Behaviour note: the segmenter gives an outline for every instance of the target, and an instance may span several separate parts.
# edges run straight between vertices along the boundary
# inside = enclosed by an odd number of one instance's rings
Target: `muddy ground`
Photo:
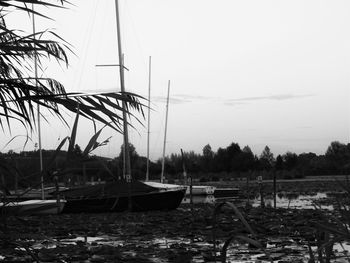
[[[219,252],[226,240],[232,236],[249,237],[260,242],[270,255],[277,262],[308,262],[308,245],[316,246],[318,241],[315,222],[321,222],[323,215],[314,210],[293,210],[265,208],[240,208],[242,214],[257,235],[253,237],[230,207],[224,207],[215,224],[213,220],[213,207],[209,205],[197,205],[192,213],[189,206],[183,206],[173,211],[138,213],[87,214],[16,218],[10,217],[2,228],[0,251],[0,261],[7,262],[123,262],[216,262],[220,262],[223,254]],[[238,238],[233,240],[227,252],[227,258],[233,260],[251,259],[254,255],[258,255],[257,260],[266,259],[267,252],[242,238],[238,243]],[[214,242],[218,253],[214,254]],[[234,262],[250,262],[248,261],[230,261]]]
[[[247,207],[238,201],[233,201],[238,207],[239,213],[229,206],[224,206],[221,212],[214,218],[215,204],[196,204],[192,210],[190,205],[181,205],[177,210],[140,213],[71,214],[64,214],[52,216],[2,217],[0,232],[0,262],[180,262],[271,262],[317,262],[317,257],[322,258],[326,254],[318,255],[317,248],[326,243],[330,235],[319,226],[327,225],[343,231],[339,213],[335,211],[323,211],[315,209],[280,209],[252,207]],[[349,262],[347,252],[335,245],[329,255],[331,262]],[[347,235],[337,240],[337,244],[343,244],[346,251]],[[223,245],[230,237],[234,237],[225,250]],[[253,230],[254,236],[248,231],[249,227]],[[336,203],[336,199],[328,200],[332,203]]]

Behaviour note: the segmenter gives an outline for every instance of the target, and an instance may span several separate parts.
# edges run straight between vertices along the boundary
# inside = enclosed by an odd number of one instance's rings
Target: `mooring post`
[[[54,174],[54,181],[55,185],[56,197],[57,213],[58,215],[60,212],[60,196],[59,191],[58,176],[58,172],[56,171],[52,174]]]
[[[193,187],[192,174],[190,177],[190,200],[192,215],[193,213],[193,195],[192,190],[193,192]]]
[[[265,206],[264,201],[263,189],[262,176],[258,176],[258,181],[259,187],[260,197],[261,207],[263,208]]]
[[[191,212],[193,218],[193,206],[192,189],[192,174],[189,174],[189,180],[190,178],[189,184],[189,188],[190,202]],[[185,163],[184,154],[182,148],[180,149],[181,151],[182,162],[184,177],[186,180],[186,186],[187,184],[187,175]]]
[[[250,205],[250,201],[249,196],[250,192],[249,185],[250,171],[247,173],[246,182],[246,187],[247,191],[246,189],[247,197],[247,201],[246,206],[249,206]]]
[[[261,206],[262,208],[265,207],[264,200],[263,186],[261,182],[260,187],[260,192],[261,202]]]
[[[276,209],[276,197],[277,193],[276,184],[276,171],[273,171],[273,182],[274,198],[274,209]]]

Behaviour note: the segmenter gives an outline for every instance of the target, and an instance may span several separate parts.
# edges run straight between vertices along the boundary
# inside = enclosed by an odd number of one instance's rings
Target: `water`
[[[320,201],[327,199],[327,193],[318,193],[311,195],[295,195],[289,194],[281,195],[281,194],[276,196],[276,207],[280,208],[303,209],[314,209],[316,205],[319,208],[323,209],[332,210],[334,206],[330,205],[323,205]],[[273,207],[274,203],[273,196],[269,195],[269,196],[264,197],[264,202],[265,206]],[[261,205],[261,200],[259,195],[258,197],[253,199],[252,202],[253,207],[257,207]]]
[[[216,198],[212,195],[203,195],[201,196],[193,196],[192,198],[192,202],[195,204],[206,203],[210,204],[214,204],[216,202]],[[190,202],[190,198],[189,196],[185,196],[182,202],[184,204],[189,204]]]
[[[315,207],[328,210],[333,210],[333,205],[326,204],[322,204],[324,200],[329,199],[329,195],[327,193],[323,193],[319,192],[314,194],[305,194],[301,195],[292,193],[279,193],[276,197],[276,207],[280,208],[303,209],[314,209]],[[236,197],[238,196],[231,196],[219,198],[216,198],[212,195],[208,195],[204,196],[193,196],[192,200],[194,204],[213,204],[225,201],[229,201],[234,203],[238,205],[244,205],[247,201],[247,199]],[[264,205],[268,207],[273,207],[274,203],[273,197],[272,195],[264,196]],[[254,207],[257,207],[261,205],[261,199],[259,195],[249,200],[251,205]],[[190,200],[189,196],[185,196],[181,204],[189,204]]]

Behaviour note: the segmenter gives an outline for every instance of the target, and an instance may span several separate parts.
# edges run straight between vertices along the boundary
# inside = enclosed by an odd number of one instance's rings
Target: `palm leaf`
[[[54,32],[48,30],[27,34],[21,30],[9,29],[6,24],[4,12],[10,8],[15,9],[37,15],[42,15],[27,6],[31,4],[49,7],[59,7],[70,2],[63,0],[0,0],[0,4],[3,8],[0,12],[0,124],[3,129],[5,124],[10,128],[11,121],[17,120],[32,131],[36,125],[36,105],[40,105],[67,125],[61,113],[62,107],[73,113],[77,112],[75,108],[79,107],[81,116],[86,118],[93,119],[122,133],[123,112],[140,123],[141,122],[132,111],[140,113],[144,118],[143,105],[140,101],[144,98],[132,93],[117,93],[91,94],[73,93],[67,94],[62,84],[52,78],[39,78],[33,77],[33,69],[34,59],[37,58],[39,68],[43,68],[43,63],[48,59],[55,59],[60,63],[68,64],[68,59],[66,51],[72,52],[68,43]],[[129,120],[128,125],[133,127]],[[125,108],[121,106],[124,102]]]
[[[97,140],[100,135],[102,131],[106,126],[104,126],[92,136],[89,142],[83,152],[83,156],[87,156],[90,152],[97,148],[97,147],[102,146],[108,143],[111,137],[108,138],[101,143],[98,143]]]
[[[69,144],[67,156],[68,158],[72,153],[75,145],[77,130],[78,126],[79,114],[79,107],[77,110],[76,116],[72,130],[71,135],[69,142]]]

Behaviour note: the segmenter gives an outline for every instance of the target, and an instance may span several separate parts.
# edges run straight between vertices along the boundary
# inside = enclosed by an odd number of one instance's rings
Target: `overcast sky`
[[[120,0],[122,39],[126,66],[129,70],[126,74],[126,89],[144,96],[148,94],[148,57],[152,55],[152,103],[150,152],[152,160],[161,157],[163,143],[165,116],[165,101],[168,79],[171,83],[167,143],[167,154],[180,153],[180,149],[201,152],[204,145],[209,143],[214,151],[236,141],[242,148],[248,144],[258,156],[267,144],[275,155],[287,152],[314,152],[322,155],[332,140],[349,143],[350,127],[350,97],[349,93],[350,79],[350,2],[346,0],[323,1],[319,0],[246,0]],[[118,63],[114,0],[72,0],[73,5],[67,10],[45,10],[54,18],[54,22],[38,19],[39,28],[55,28],[56,32],[72,44],[75,55],[70,55],[70,68],[49,67],[44,74],[57,78],[65,84],[67,91],[108,91],[120,89],[117,68],[99,68],[96,64]],[[50,124],[43,124],[43,148],[56,148],[59,139],[69,134],[69,130],[47,115]],[[147,123],[144,119],[145,128],[136,124],[137,130],[131,131],[130,140],[139,154],[146,155]],[[119,154],[122,136],[107,129],[102,138],[114,136],[109,145],[97,150],[96,154],[111,156]],[[92,132],[92,124],[82,122],[78,142],[83,148]],[[21,150],[19,138],[17,144],[13,143],[4,148]],[[22,24],[29,23],[28,17],[21,17]],[[18,129],[11,136],[25,133]],[[20,25],[17,17],[11,22]],[[27,149],[32,147],[33,142],[28,144]]]

